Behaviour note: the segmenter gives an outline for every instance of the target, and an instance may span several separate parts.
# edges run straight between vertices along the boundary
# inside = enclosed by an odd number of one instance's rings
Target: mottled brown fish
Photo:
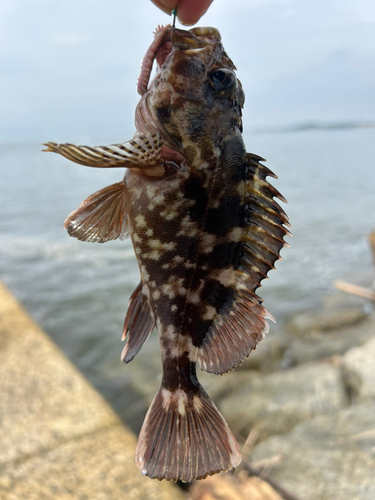
[[[217,374],[226,373],[245,359],[269,330],[266,319],[272,319],[255,292],[279,256],[287,232],[288,218],[274,198],[284,199],[267,181],[266,176],[276,176],[260,162],[263,158],[246,152],[242,137],[241,109],[244,103],[244,94],[233,63],[223,48],[219,32],[213,28],[196,28],[186,31],[167,26],[158,28],[153,42],[144,59],[138,89],[142,97],[137,107],[135,119],[137,132],[131,141],[106,147],[94,147],[49,143],[47,151],[54,151],[77,163],[98,168],[127,167],[123,181],[105,188],[87,198],[64,222],[69,234],[81,240],[103,242],[130,234],[140,268],[141,282],[131,296],[122,335],[128,339],[121,358],[127,363],[137,354],[155,326],[159,335],[163,366],[162,384],[147,413],[136,450],[136,461],[142,473],[152,478],[188,481],[205,477],[238,466],[241,460],[240,448],[225,421],[196,378],[196,362],[203,370]],[[148,83],[154,59],[158,64],[155,79]]]

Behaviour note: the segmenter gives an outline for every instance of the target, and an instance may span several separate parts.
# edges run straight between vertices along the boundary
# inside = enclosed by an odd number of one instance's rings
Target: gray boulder
[[[334,330],[346,326],[356,324],[365,319],[367,315],[363,308],[357,307],[349,307],[347,308],[326,308],[319,310],[307,311],[296,314],[286,325],[289,332],[296,336],[307,336],[313,332],[318,331],[325,331]]]
[[[344,376],[354,402],[359,403],[375,401],[375,337],[374,337],[362,346],[354,348],[348,351],[343,358],[343,364]]]
[[[256,372],[252,373],[247,382],[242,382],[234,393],[219,402],[219,408],[227,420],[230,427],[236,434],[246,438],[250,430],[256,430],[259,434],[259,439],[263,440],[274,434],[283,434],[289,432],[295,425],[316,415],[333,412],[347,405],[348,399],[342,379],[342,374],[339,366],[321,362],[298,367],[282,372],[278,372],[267,375],[262,375]]]
[[[375,496],[375,432],[374,428],[375,414],[375,404],[349,407],[332,414],[318,416],[311,420],[300,424],[289,435],[275,436],[256,446],[249,457],[253,463],[266,461],[277,455],[282,454],[283,459],[278,463],[267,470],[267,475],[280,483],[288,490],[302,500],[373,500]]]
[[[375,314],[371,314],[360,321],[356,323],[347,325],[333,330],[310,331],[309,335],[299,337],[294,339],[284,353],[284,366],[293,366],[315,360],[325,358],[336,355],[342,355],[352,348],[362,344],[371,338],[375,336]]]

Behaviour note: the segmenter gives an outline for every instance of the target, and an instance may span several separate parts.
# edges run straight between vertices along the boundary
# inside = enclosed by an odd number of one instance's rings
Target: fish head
[[[150,83],[143,77],[141,93],[142,97],[136,111],[136,126],[139,132],[159,133],[167,147],[183,156],[189,164],[197,166],[212,157],[220,155],[222,144],[228,136],[242,134],[241,110],[244,104],[244,94],[242,86],[235,73],[236,67],[225,51],[218,30],[210,27],[201,27],[185,30],[167,27],[161,28],[155,34],[156,43],[145,57],[143,70],[147,65],[147,76],[152,72],[150,67],[155,59],[157,64],[156,75]]]

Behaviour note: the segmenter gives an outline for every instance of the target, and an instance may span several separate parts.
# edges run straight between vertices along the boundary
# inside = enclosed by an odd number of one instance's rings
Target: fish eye
[[[236,78],[233,72],[227,69],[220,69],[214,71],[209,75],[209,79],[211,84],[215,90],[219,92],[233,87],[236,83]]]

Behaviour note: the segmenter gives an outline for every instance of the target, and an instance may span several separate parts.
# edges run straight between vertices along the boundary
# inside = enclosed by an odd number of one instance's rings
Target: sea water
[[[1,181],[0,186],[0,276],[40,324],[69,357],[120,411],[124,409],[125,421],[133,404],[132,393],[135,378],[147,381],[158,369],[160,356],[156,334],[151,337],[144,348],[130,365],[125,367],[119,360],[123,345],[120,339],[129,296],[139,281],[138,266],[129,240],[109,242],[105,244],[85,243],[69,237],[63,229],[64,220],[89,194],[122,179],[122,169],[92,169],[74,164],[55,154],[42,152],[39,144],[0,144]],[[333,279],[342,279],[371,286],[374,275],[367,239],[368,233],[375,228],[375,129],[346,129],[245,135],[246,149],[267,159],[267,166],[279,176],[278,180],[268,178],[290,203],[283,206],[291,220],[293,238],[287,237],[290,247],[282,250],[283,261],[276,263],[277,271],[271,271],[258,292],[264,299],[265,306],[276,318],[279,325],[293,312],[318,307],[323,297],[333,293]]]

